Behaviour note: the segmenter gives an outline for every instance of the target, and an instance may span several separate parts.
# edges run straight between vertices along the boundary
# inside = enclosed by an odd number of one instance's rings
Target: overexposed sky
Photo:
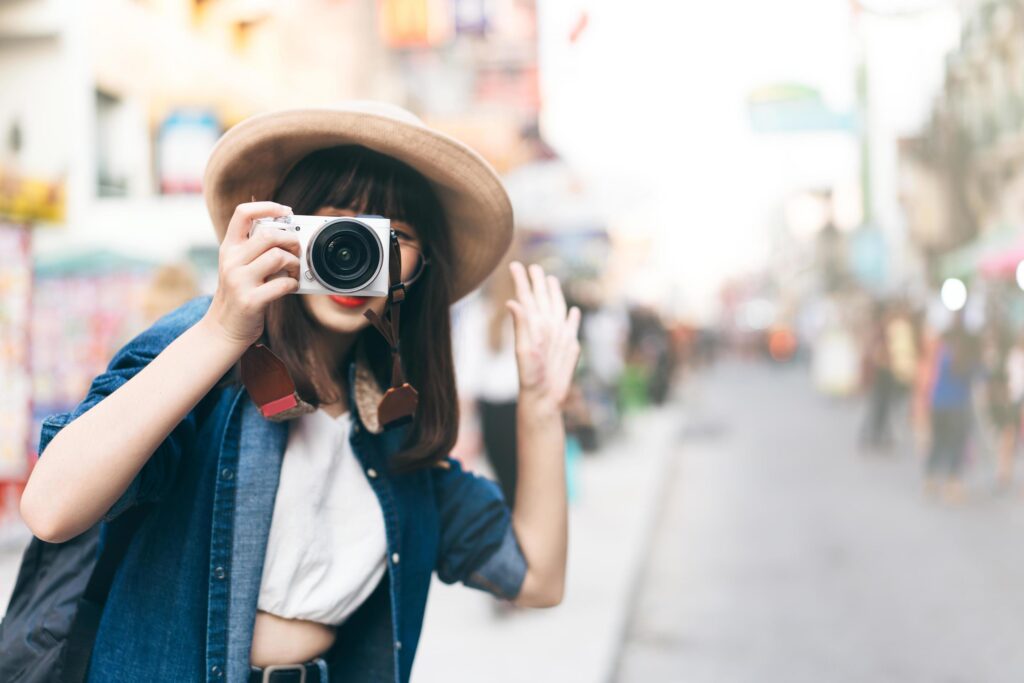
[[[855,105],[854,81],[857,53],[848,0],[753,0],[668,2],[655,0],[540,0],[542,84],[545,135],[596,191],[618,230],[653,232],[658,245],[654,259],[658,272],[678,285],[680,294],[697,315],[705,315],[723,277],[757,268],[766,258],[769,213],[793,184],[857,174],[855,141],[835,135],[797,142],[790,157],[785,135],[768,140],[750,133],[744,98],[755,88],[787,81],[817,87],[831,107],[846,111]],[[872,83],[887,102],[876,119],[886,132],[917,127],[927,112],[942,72],[941,55],[956,38],[951,9],[938,21],[931,15],[915,20],[872,20],[871,64],[881,59],[885,67]],[[589,20],[575,44],[568,37],[584,11]]]

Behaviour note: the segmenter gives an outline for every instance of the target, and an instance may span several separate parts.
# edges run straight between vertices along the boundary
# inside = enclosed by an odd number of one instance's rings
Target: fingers
[[[263,284],[257,287],[253,291],[253,298],[258,306],[264,306],[273,301],[287,294],[295,293],[299,288],[299,280],[288,277],[274,278]]]
[[[569,310],[566,322],[566,328],[568,337],[573,340],[578,340],[578,335],[581,318],[581,312],[579,308],[574,306]]]
[[[555,318],[559,320],[565,320],[567,307],[560,283],[556,277],[552,275],[547,275],[548,291],[551,297],[552,307],[552,313]]]
[[[278,247],[274,247],[264,252],[242,269],[250,280],[256,282],[262,282],[269,276],[284,270],[288,276],[297,280],[299,276],[300,262],[296,255]]]
[[[581,311],[574,306],[568,313],[560,335],[559,343],[556,348],[552,350],[552,374],[557,384],[556,394],[564,400],[573,381],[581,350],[580,344],[577,337],[581,318]]]
[[[513,317],[515,343],[517,350],[522,350],[532,341],[528,327],[526,314],[524,308],[518,301],[512,300],[507,300],[506,305]]]
[[[293,254],[298,258],[300,246],[298,237],[292,233],[282,230],[268,230],[257,232],[241,243],[229,248],[230,253],[227,257],[228,263],[244,266],[250,263],[263,253],[272,248],[281,248]]]
[[[532,264],[529,268],[530,279],[533,287],[533,297],[541,314],[545,316],[550,316],[552,307],[545,276],[543,269],[538,264]]]
[[[520,303],[525,313],[532,313],[539,310],[533,294],[532,288],[527,276],[526,270],[522,263],[516,261],[511,263],[509,267],[512,275],[517,299]]]
[[[239,204],[228,224],[223,242],[229,245],[238,244],[247,238],[252,225],[252,221],[258,218],[284,216],[292,213],[291,208],[274,202],[266,201]]]
[[[580,309],[574,306],[568,313],[558,335],[556,347],[552,349],[552,355],[557,362],[566,366],[570,376],[579,356],[580,348],[578,337],[581,315]]]
[[[557,278],[552,275],[545,275],[544,271],[538,264],[533,264],[528,269],[518,262],[513,262],[510,266],[521,314],[535,342],[541,343],[547,338],[557,336],[561,327],[567,322],[567,306],[561,286]],[[578,333],[578,310],[575,325]]]

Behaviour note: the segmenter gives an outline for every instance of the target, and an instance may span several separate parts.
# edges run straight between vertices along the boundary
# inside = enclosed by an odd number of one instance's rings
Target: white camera
[[[282,230],[295,234],[299,241],[300,277],[298,294],[341,294],[363,296],[384,296],[388,294],[389,284],[390,220],[379,216],[360,215],[353,217],[319,216],[294,216],[254,219],[250,237],[258,231]]]

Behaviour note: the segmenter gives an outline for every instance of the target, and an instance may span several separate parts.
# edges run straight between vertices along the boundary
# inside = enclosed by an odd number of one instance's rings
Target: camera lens
[[[310,259],[315,275],[329,288],[349,291],[362,288],[375,278],[379,270],[382,257],[381,245],[375,233],[365,224],[353,219],[343,219],[324,225],[310,245]]]

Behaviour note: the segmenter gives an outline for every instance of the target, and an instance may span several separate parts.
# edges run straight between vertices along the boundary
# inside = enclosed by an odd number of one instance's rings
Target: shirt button
[[[216,665],[211,666],[211,673],[218,678],[223,677],[223,671],[220,666]]]
[[[399,555],[396,551],[396,553],[393,553],[391,558],[393,564],[398,564],[399,560]]]
[[[368,476],[371,478],[375,478],[377,477],[377,473],[375,469],[371,468],[370,467],[367,471]]]
[[[221,566],[217,566],[214,570],[214,574],[217,579],[224,579],[226,575],[226,570]]]
[[[229,468],[224,468],[221,472],[222,478],[226,480],[231,480],[233,477],[233,471]]]
[[[401,650],[402,646],[401,642],[400,641],[396,641],[394,646],[395,648],[395,650]]]

